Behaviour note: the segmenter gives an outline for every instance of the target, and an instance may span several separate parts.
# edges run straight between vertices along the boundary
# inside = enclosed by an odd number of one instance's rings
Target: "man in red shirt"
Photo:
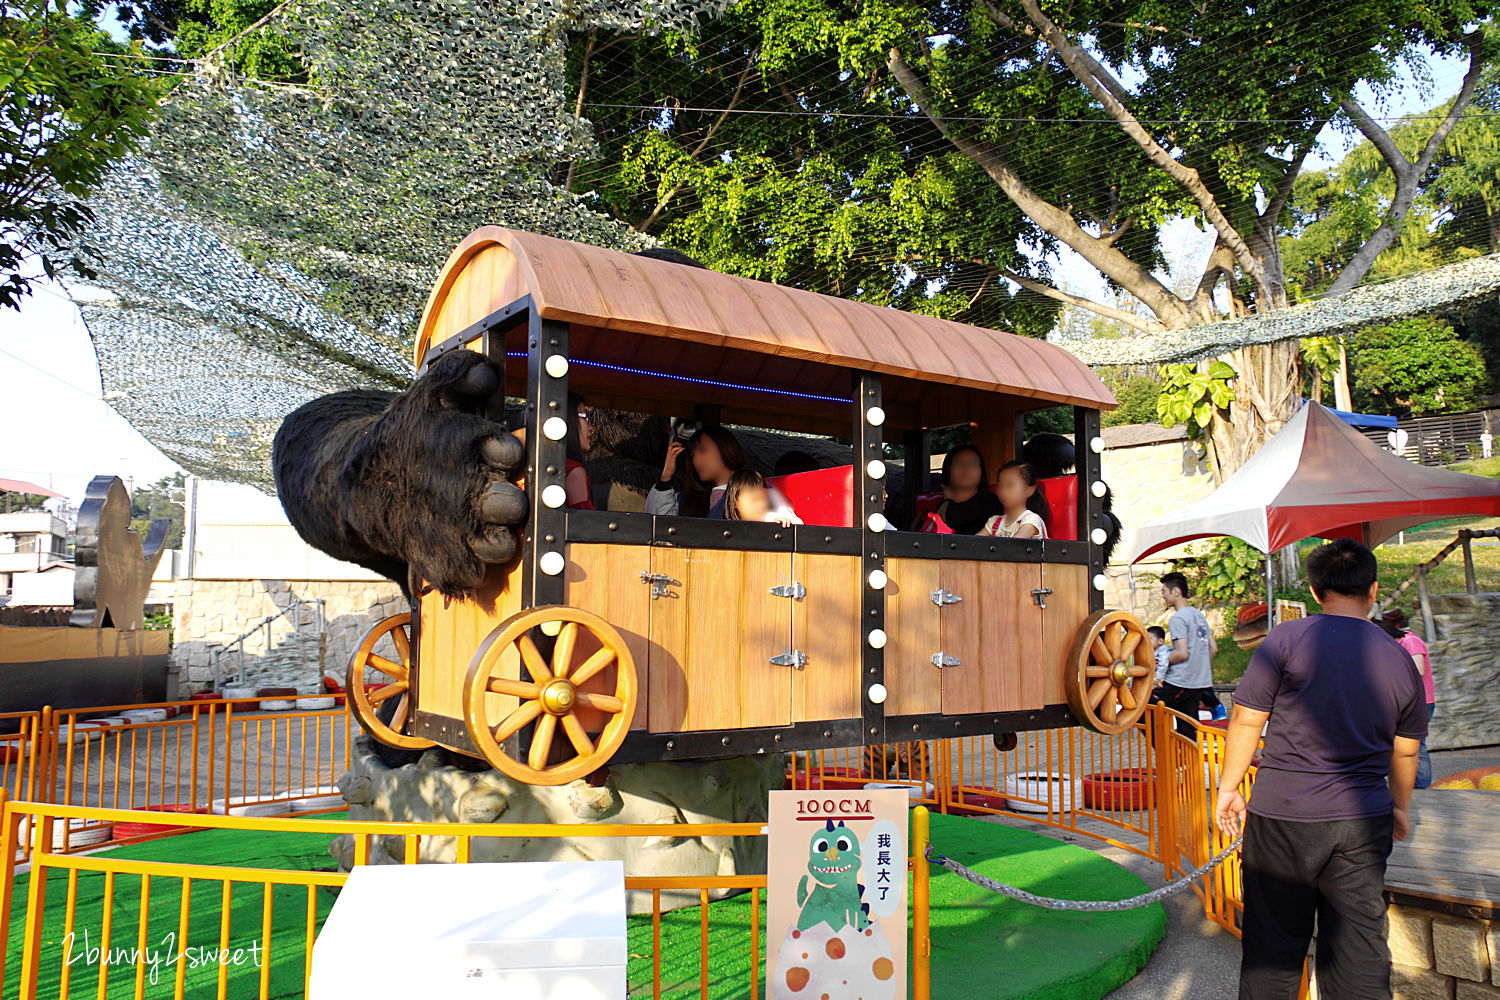
[[[1376,560],[1368,548],[1347,538],[1315,549],[1306,563],[1309,583],[1323,613],[1277,626],[1257,649],[1236,691],[1214,820],[1228,836],[1246,832],[1241,856],[1244,896],[1240,999],[1295,998],[1316,917],[1318,988],[1325,1000],[1390,998],[1390,956],[1384,933],[1384,874],[1392,843],[1410,833],[1409,807],[1420,741],[1426,734],[1427,714],[1421,678],[1409,653],[1368,617],[1378,592]],[[1249,805],[1239,790],[1264,727],[1264,747]]]

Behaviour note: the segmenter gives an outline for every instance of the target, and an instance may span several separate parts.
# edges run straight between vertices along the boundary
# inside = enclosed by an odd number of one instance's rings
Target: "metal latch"
[[[1034,589],[1031,592],[1035,604],[1039,607],[1046,609],[1046,597],[1055,592],[1050,588],[1043,587]]]
[[[801,670],[807,664],[807,655],[800,650],[793,649],[770,657],[770,662],[775,665],[782,666],[790,666]]]
[[[668,589],[672,585],[681,585],[669,575],[653,573],[642,571],[640,576],[641,582],[651,584],[650,599],[656,599],[670,596]]]
[[[789,598],[800,601],[805,597],[807,591],[804,585],[798,582],[787,585],[780,585],[771,587],[769,592],[773,595],[778,597]]]
[[[957,658],[941,652],[932,654],[931,661],[935,667],[942,668],[952,667],[960,665],[961,661]]]
[[[941,588],[931,592],[931,599],[933,604],[940,607],[955,604],[960,602],[964,599],[958,595]]]

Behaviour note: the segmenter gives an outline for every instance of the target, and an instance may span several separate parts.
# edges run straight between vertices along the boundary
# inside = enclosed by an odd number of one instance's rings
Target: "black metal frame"
[[[550,576],[540,571],[539,558],[547,552],[565,553],[572,542],[854,555],[861,556],[860,634],[861,638],[860,717],[749,729],[663,733],[630,731],[612,763],[705,758],[1024,731],[1074,724],[1067,705],[1047,705],[1038,709],[954,716],[940,714],[886,716],[883,705],[870,700],[870,688],[885,680],[884,651],[869,645],[870,631],[885,628],[885,591],[868,586],[869,573],[885,569],[887,557],[1088,565],[1089,610],[1101,609],[1104,595],[1092,585],[1092,575],[1102,572],[1102,553],[1089,534],[1103,523],[1103,503],[1089,488],[1100,476],[1100,457],[1088,445],[1100,428],[1100,412],[1075,406],[1075,446],[1079,481],[1078,540],[1002,539],[873,530],[868,519],[885,508],[880,496],[885,480],[869,476],[870,460],[883,460],[883,429],[868,422],[869,408],[883,405],[880,375],[853,371],[854,527],[766,524],[547,507],[540,500],[547,486],[566,486],[566,438],[550,442],[540,431],[548,416],[574,419],[567,411],[568,377],[547,375],[545,360],[555,354],[568,358],[569,324],[541,319],[526,295],[427,350],[421,370],[442,355],[480,338],[482,353],[506,371],[506,335],[524,322],[527,328],[527,483],[531,504],[520,548],[523,609],[564,602],[566,573]],[[412,732],[464,752],[482,756],[468,738],[463,721],[415,710]],[[913,499],[925,486],[930,434],[916,430],[905,435],[906,491]],[[414,703],[418,686],[419,607],[412,623]]]

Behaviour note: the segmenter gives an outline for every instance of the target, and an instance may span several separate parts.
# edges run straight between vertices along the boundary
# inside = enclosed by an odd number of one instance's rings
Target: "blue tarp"
[[[1361,427],[1376,427],[1394,429],[1398,428],[1398,418],[1394,416],[1363,414],[1344,411],[1325,406],[1328,411],[1352,426]],[[1307,400],[1303,400],[1304,405]]]

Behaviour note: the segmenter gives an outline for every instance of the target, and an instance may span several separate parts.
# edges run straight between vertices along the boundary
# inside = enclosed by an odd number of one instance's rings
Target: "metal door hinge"
[[[769,592],[773,595],[778,597],[789,598],[800,601],[805,597],[807,591],[804,585],[799,582],[794,582],[788,585],[780,585],[771,587]]]
[[[958,595],[941,588],[931,592],[931,599],[933,604],[940,607],[955,604],[960,602],[964,599]]]
[[[770,662],[775,665],[784,666],[790,666],[801,670],[807,664],[807,655],[800,650],[793,649],[770,657]]]
[[[1042,587],[1034,589],[1031,592],[1035,604],[1039,607],[1046,609],[1046,597],[1054,592],[1051,588]]]
[[[650,598],[654,600],[659,598],[671,596],[668,590],[669,586],[681,585],[669,575],[653,573],[642,571],[640,576],[641,582],[651,584]]]
[[[941,652],[937,652],[931,656],[931,661],[935,667],[943,668],[959,666],[961,662],[958,658]]]

